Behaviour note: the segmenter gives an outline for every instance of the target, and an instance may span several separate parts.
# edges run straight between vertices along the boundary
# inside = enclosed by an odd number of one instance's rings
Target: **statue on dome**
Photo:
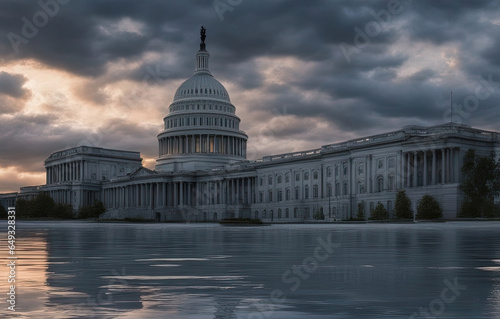
[[[205,26],[201,26],[200,32],[201,38],[202,43],[205,43],[206,33],[206,28],[203,27]]]

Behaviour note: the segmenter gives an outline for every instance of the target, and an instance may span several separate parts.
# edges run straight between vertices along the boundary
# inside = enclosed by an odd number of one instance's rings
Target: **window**
[[[298,200],[299,198],[299,187],[296,187],[295,190],[295,200]]]
[[[263,202],[263,192],[260,192],[259,195],[259,202]]]
[[[279,202],[283,200],[282,197],[282,190],[278,190],[277,193],[277,201],[279,201]]]
[[[282,177],[280,174],[277,178],[277,183],[280,184],[282,183]]]
[[[288,220],[289,216],[289,210],[287,207],[285,210],[285,218],[287,218]]]
[[[382,169],[383,167],[383,161],[381,158],[379,161],[378,159],[378,164],[377,165],[378,169]]]
[[[300,174],[297,173],[295,179],[296,181],[300,181]]]
[[[393,190],[394,188],[394,175],[393,177],[392,175],[388,177],[388,188],[389,190]]]
[[[304,197],[305,199],[309,199],[309,187],[307,184],[305,187],[305,192]]]
[[[327,185],[327,196],[330,197],[333,195],[332,189],[332,185],[333,184],[329,183]]]
[[[269,202],[272,202],[273,200],[273,191],[270,190],[269,193]]]
[[[307,180],[305,181],[309,180],[309,174],[310,173],[306,172],[304,174],[304,180]]]
[[[268,185],[272,185],[273,180],[272,176],[269,176],[268,179]]]
[[[390,158],[388,161],[388,167],[390,168],[394,168],[395,166],[395,160],[394,158]]]
[[[346,164],[344,164],[343,169],[343,174],[346,175],[348,174],[348,168]]]
[[[335,196],[339,196],[340,194],[340,183],[336,183],[335,186]]]
[[[297,218],[298,216],[298,209],[296,206],[294,209],[294,218]]]
[[[383,177],[379,177],[377,180],[377,190],[378,192],[382,192],[384,189],[383,184],[384,180]]]
[[[329,167],[327,169],[327,177],[331,177],[332,175],[332,169],[333,168]]]
[[[363,183],[362,182],[358,182],[358,193],[360,194],[364,194],[365,192],[365,188]]]
[[[359,175],[363,174],[364,170],[364,164],[362,163],[361,162],[358,166],[358,173]]]
[[[335,166],[335,176],[338,177],[339,175],[339,167],[337,166]]]
[[[263,186],[263,180],[262,176],[259,180],[259,185],[262,186]]]
[[[289,183],[290,181],[290,177],[288,173],[286,174],[285,175],[285,183]]]
[[[317,180],[318,178],[318,173],[319,172],[315,171],[313,173],[313,179]]]
[[[285,200],[288,201],[290,200],[290,190],[288,187],[285,192]]]
[[[343,194],[346,195],[348,194],[348,186],[347,182],[344,182],[344,183],[343,187],[344,185],[344,190]]]
[[[315,198],[315,199],[319,197],[319,189],[318,185],[314,185],[313,188],[313,198]]]
[[[254,212],[254,219],[259,219],[259,214],[257,210]]]
[[[267,217],[266,214],[266,210],[263,210],[262,217],[264,219],[268,218]]]
[[[278,210],[278,218],[281,219],[282,217],[282,210],[280,207]]]

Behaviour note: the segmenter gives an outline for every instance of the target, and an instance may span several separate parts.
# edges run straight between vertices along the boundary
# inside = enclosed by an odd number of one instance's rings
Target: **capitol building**
[[[164,128],[158,136],[158,155],[154,171],[143,167],[140,152],[81,146],[52,153],[45,161],[46,185],[23,187],[18,193],[0,194],[0,204],[6,207],[14,205],[18,198],[30,199],[40,192],[48,193],[56,202],[72,205],[75,212],[82,206],[92,205],[96,199],[104,203],[106,210],[102,218],[137,218],[161,221],[215,221],[226,218],[257,218],[267,222],[306,222],[319,212],[323,212],[326,222],[356,217],[359,202],[365,202],[365,217],[379,203],[383,204],[392,217],[397,190],[404,189],[411,200],[414,212],[419,201],[425,193],[434,196],[442,206],[444,218],[455,218],[464,198],[458,186],[462,182],[461,169],[466,150],[473,149],[479,154],[500,153],[500,133],[478,129],[465,125],[450,123],[430,127],[408,126],[399,130],[328,145],[306,151],[266,156],[257,160],[246,160],[247,136],[240,128],[240,119],[226,89],[211,73],[209,66],[210,53],[206,50],[204,28],[193,75],[179,86],[163,120]]]

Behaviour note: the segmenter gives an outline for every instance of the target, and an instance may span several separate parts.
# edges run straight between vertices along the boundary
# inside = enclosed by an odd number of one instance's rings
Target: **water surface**
[[[101,223],[85,222],[30,222],[17,220],[17,310],[15,315],[7,312],[7,302],[2,306],[0,313],[13,318],[188,318],[412,318],[434,317],[439,318],[500,318],[500,222],[461,222],[414,224],[334,225],[276,225],[265,227],[225,227],[214,224]],[[4,220],[0,225],[1,251],[6,260],[6,224]],[[7,289],[6,275],[1,277],[0,288],[4,297]]]

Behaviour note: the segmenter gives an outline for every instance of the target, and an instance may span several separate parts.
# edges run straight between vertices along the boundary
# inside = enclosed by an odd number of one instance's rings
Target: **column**
[[[442,159],[441,164],[442,164],[441,179],[441,183],[444,184],[445,182],[445,149],[441,149],[441,155]]]
[[[433,148],[432,153],[432,171],[431,184],[434,185],[436,184],[436,152]]]
[[[414,161],[413,174],[414,172],[413,179],[413,187],[416,187],[418,184],[418,153],[416,152],[414,152]]]
[[[407,165],[406,172],[407,170],[406,182],[406,186],[408,189],[411,185],[410,186],[411,178],[410,179],[411,175],[410,156],[411,158],[410,154],[412,153],[408,152],[406,153],[407,159]]]
[[[427,186],[427,151],[424,151],[423,154],[424,167],[423,170],[424,170],[423,175],[423,186]]]

